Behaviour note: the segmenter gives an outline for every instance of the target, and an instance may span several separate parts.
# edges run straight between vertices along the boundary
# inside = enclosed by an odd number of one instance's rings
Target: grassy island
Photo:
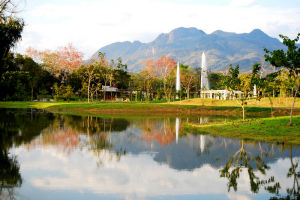
[[[186,124],[185,128],[192,131],[193,133],[202,134],[208,134],[229,137],[237,137],[242,139],[251,140],[258,140],[272,142],[287,143],[292,144],[296,144],[300,145],[300,115],[294,117],[294,122],[293,126],[288,126],[289,117],[262,118],[258,119],[251,119],[244,121],[234,121],[222,123],[215,123],[199,125],[200,124]]]

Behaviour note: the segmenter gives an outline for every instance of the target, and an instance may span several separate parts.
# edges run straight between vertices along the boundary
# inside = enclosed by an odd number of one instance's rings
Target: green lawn
[[[237,137],[242,139],[251,140],[259,140],[264,141],[285,143],[294,144],[300,144],[300,116],[293,116],[293,126],[287,126],[289,121],[289,117],[277,117],[271,118],[251,119],[244,121],[234,121],[222,123],[216,123],[200,125],[201,124],[186,124],[185,129],[189,130],[197,134],[207,134],[223,136],[230,137]]]
[[[220,115],[241,116],[241,108],[236,106],[212,106],[190,105],[171,104],[165,103],[157,103],[135,102],[102,102],[98,103],[76,102],[9,102],[0,102],[0,108],[30,108],[45,109],[54,112],[84,114],[105,114],[132,115],[130,114],[139,115],[197,115]],[[265,116],[270,115],[270,108],[264,107],[246,107],[246,115],[253,116]],[[278,108],[281,112],[283,114],[288,112],[288,109]]]

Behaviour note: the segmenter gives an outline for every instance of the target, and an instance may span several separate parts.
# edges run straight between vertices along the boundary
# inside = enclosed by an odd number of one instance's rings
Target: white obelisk
[[[179,92],[181,88],[180,85],[180,70],[179,63],[178,61],[177,66],[176,81],[176,92]]]
[[[181,88],[180,85],[180,69],[179,62],[177,62],[177,66],[176,81],[176,90],[177,96],[176,94],[176,99],[178,99],[178,93],[179,93]]]
[[[206,57],[204,51],[202,54],[202,58],[201,73],[201,90],[209,90],[210,88],[209,89],[208,76],[206,62]]]

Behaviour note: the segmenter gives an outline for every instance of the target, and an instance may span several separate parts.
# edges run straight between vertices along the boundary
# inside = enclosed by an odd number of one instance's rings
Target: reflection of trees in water
[[[49,126],[53,118],[53,115],[49,113],[44,113],[44,112],[32,109],[0,109],[0,138],[1,146],[5,148],[5,149],[9,149],[13,146],[17,146],[28,143],[40,134],[42,130]]]
[[[293,159],[293,150],[291,145],[290,148],[290,160],[291,166],[288,171],[287,176],[287,178],[292,178],[292,187],[288,188],[287,188],[286,192],[287,192],[286,196],[282,196],[272,197],[269,199],[274,200],[296,200],[300,199],[300,188],[299,184],[300,172],[299,165],[299,161],[298,159],[296,160]]]
[[[260,187],[264,186],[265,190],[266,190],[272,193],[278,193],[281,185],[277,182],[275,182],[275,178],[273,176],[267,179],[263,179],[259,177],[259,174],[266,175],[266,171],[271,168],[265,164],[263,160],[260,156],[252,156],[251,152],[247,152],[245,142],[246,141],[242,140],[241,148],[237,151],[235,153],[229,160],[224,168],[220,170],[220,177],[228,178],[228,192],[232,188],[237,191],[238,182],[237,181],[240,176],[240,174],[244,169],[247,170],[248,175],[250,183],[250,188],[253,193],[257,193],[259,191]]]
[[[8,154],[5,150],[1,149],[0,156],[0,199],[8,199],[12,200],[15,199],[15,193],[14,188],[19,187],[21,186],[22,182],[21,173],[20,175],[19,169],[20,167],[18,162],[15,156],[13,156],[9,157]]]
[[[13,189],[21,186],[22,182],[22,178],[20,172],[20,167],[18,161],[14,155],[9,156],[9,149],[29,142],[40,134],[42,130],[46,128],[50,124],[53,117],[51,113],[46,113],[33,109],[0,109],[0,199],[16,199],[16,195]]]
[[[118,161],[121,156],[127,152],[123,149],[117,150],[114,154],[106,150],[113,149],[111,134],[113,132],[125,130],[129,124],[128,120],[123,119],[105,118],[100,118],[88,116],[77,116],[61,115],[57,115],[52,124],[48,128],[44,130],[41,137],[34,141],[32,141],[28,148],[33,148],[37,146],[55,145],[55,147],[59,149],[63,152],[68,154],[72,153],[76,149],[81,148],[86,148],[94,153],[99,159],[98,164],[102,164],[104,162],[102,160],[112,159],[114,156]]]
[[[149,141],[147,142],[158,141],[161,146],[166,145],[172,144],[174,142],[176,134],[175,133],[175,121],[170,118],[165,118],[161,119],[157,119],[159,120],[151,119],[144,119],[143,123],[139,123],[138,125],[144,132],[141,137],[144,140]],[[179,133],[180,131],[182,128],[180,128]]]
[[[249,152],[247,152],[246,147],[245,141],[242,140],[242,144],[240,149],[231,157],[224,168],[220,170],[220,177],[228,178],[228,192],[232,187],[236,192],[238,184],[237,180],[240,176],[241,171],[245,169],[247,170],[250,184],[250,188],[253,193],[257,193],[262,186],[265,190],[272,194],[276,194],[276,196],[269,198],[272,200],[281,200],[300,199],[300,190],[299,181],[300,175],[299,162],[298,158],[297,160],[293,159],[293,151],[292,146],[289,147],[290,153],[290,167],[287,173],[286,177],[292,179],[292,186],[286,189],[286,195],[279,195],[280,183],[275,181],[275,178],[272,176],[266,179],[262,179],[259,175],[263,175],[263,178],[266,174],[266,171],[271,168],[265,164],[263,160],[264,158],[271,157],[274,153],[274,144],[268,144],[267,148],[263,149],[259,141],[257,147],[260,151],[260,156],[254,156]],[[282,146],[282,150],[285,148]]]

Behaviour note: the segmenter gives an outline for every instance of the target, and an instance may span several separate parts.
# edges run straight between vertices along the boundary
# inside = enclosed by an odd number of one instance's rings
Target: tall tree
[[[285,51],[281,49],[277,50],[271,51],[265,48],[264,50],[265,52],[265,60],[269,62],[270,62],[270,64],[276,67],[284,67],[288,69],[289,70],[289,74],[291,78],[294,82],[294,92],[293,96],[294,96],[291,108],[290,115],[290,120],[289,125],[292,125],[292,120],[294,107],[297,95],[299,90],[300,84],[300,80],[299,76],[300,72],[300,48],[295,44],[299,41],[300,33],[298,33],[297,37],[293,40],[283,35],[279,35],[279,37],[283,39],[283,43],[287,48],[287,50]]]
[[[21,39],[21,34],[23,30],[24,26],[24,24],[23,20],[14,16],[15,12],[15,6],[12,2],[11,0],[0,0],[0,53],[0,76],[4,73],[3,66],[6,58],[11,48],[15,45],[17,41]]]
[[[196,82],[196,74],[194,70],[195,69],[193,69],[188,66],[186,67],[181,67],[181,81],[182,87],[186,90],[187,98],[188,100],[190,97],[190,91],[192,87]]]
[[[174,84],[175,86],[175,80],[173,84],[172,80],[175,77],[172,73],[176,67],[176,62],[173,58],[163,55],[159,60],[155,62],[154,69],[153,68],[154,72],[158,75],[156,76],[160,78],[163,80],[163,88],[165,96],[168,101],[170,101],[171,94],[173,90]]]
[[[155,64],[152,59],[149,59],[144,61],[145,69],[140,72],[140,74],[143,78],[144,85],[146,90],[147,99],[149,102],[150,97],[150,93],[152,88],[152,85],[155,80],[157,77],[155,73]]]
[[[63,47],[59,47],[55,50],[53,51],[49,50],[39,51],[35,49],[31,48],[26,49],[26,54],[31,57],[35,59],[38,62],[42,62],[44,66],[49,72],[53,74],[57,77],[62,76],[62,83],[66,82],[67,75],[74,71],[76,69],[80,67],[82,63],[83,54],[75,48],[72,44],[69,44]]]

